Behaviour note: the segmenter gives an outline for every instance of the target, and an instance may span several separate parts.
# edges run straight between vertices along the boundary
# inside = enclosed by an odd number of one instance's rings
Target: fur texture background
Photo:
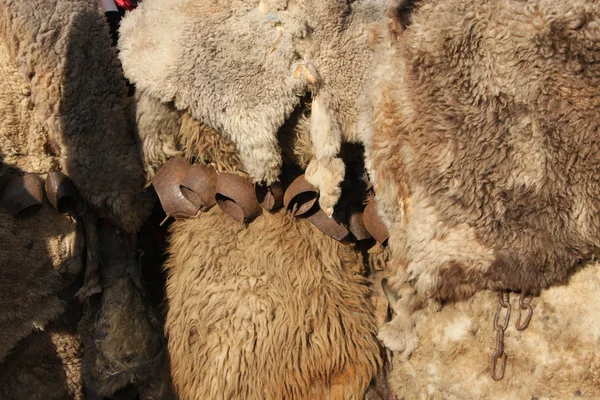
[[[329,214],[340,197],[340,185],[346,169],[339,155],[342,140],[357,141],[357,101],[364,85],[372,54],[369,48],[369,26],[384,14],[388,0],[333,1],[307,0],[290,2],[277,0],[249,1],[236,0],[218,4],[210,1],[169,0],[165,1],[145,0],[140,7],[126,17],[121,28],[120,54],[127,77],[150,96],[164,103],[173,103],[176,108],[188,111],[192,117],[230,138],[238,148],[244,168],[254,180],[270,183],[278,179],[281,171],[282,159],[277,133],[307,90],[312,91],[313,101],[310,128],[315,157],[306,171],[307,179],[321,191],[320,205]]]
[[[64,311],[64,304],[56,295],[72,282],[82,272],[84,252],[84,235],[80,226],[66,216],[60,214],[47,203],[33,215],[19,220],[14,218],[3,209],[0,209],[0,325],[2,334],[0,336],[0,362],[2,362],[18,342],[35,330],[41,329]]]
[[[216,207],[191,219],[176,221],[171,227],[166,298],[168,306],[166,329],[174,385],[181,399],[236,398],[362,398],[381,363],[380,348],[376,338],[376,322],[367,281],[361,276],[362,262],[357,250],[327,237],[308,222],[291,219],[282,211],[274,214],[264,213],[246,226],[241,226]],[[231,142],[187,113],[177,117],[165,110],[148,114],[138,102],[138,116],[157,116],[152,130],[139,133],[145,138],[143,151],[156,166],[161,160],[151,155],[160,153],[166,140],[161,139],[159,132],[167,132],[171,124],[179,124],[179,130],[170,134],[176,150],[198,162],[211,163],[218,171],[239,172],[241,168],[239,153]],[[292,165],[300,166],[310,159],[309,133],[302,122],[297,130],[291,122],[281,133],[282,146]],[[168,104],[144,102],[150,110]],[[296,120],[305,121],[300,114]]]
[[[25,2],[8,0],[1,0],[0,5],[0,38],[2,51],[8,50],[8,57],[1,62],[12,61],[11,70],[17,69],[23,78],[9,78],[7,83],[2,82],[0,93],[10,89],[17,96],[9,103],[21,105],[27,111],[19,111],[24,117],[19,127],[26,129],[13,133],[2,130],[2,155],[8,163],[11,155],[32,154],[28,161],[33,169],[28,172],[47,172],[49,167],[58,167],[73,180],[81,195],[103,215],[111,218],[130,231],[137,228],[149,211],[150,201],[140,193],[143,183],[143,172],[128,116],[130,106],[115,50],[111,48],[107,25],[100,13],[95,0],[70,0]],[[17,124],[3,122],[3,127],[16,132]]]
[[[166,348],[162,339],[162,328],[150,309],[148,300],[143,287],[142,275],[135,252],[126,235],[110,227],[99,228],[102,292],[89,300],[87,309],[79,324],[79,328],[85,348],[82,363],[82,370],[86,387],[101,396],[110,396],[118,390],[130,384],[150,388],[142,399],[167,399],[170,393],[169,381],[161,382],[163,367],[165,363]]]
[[[390,245],[398,276],[393,285],[404,294],[396,308],[400,314],[380,335],[393,350],[410,352],[416,346],[415,325],[419,325],[418,310],[435,309],[440,305],[428,300],[461,300],[484,288],[523,290],[535,293],[547,286],[565,281],[574,268],[597,252],[600,236],[599,194],[600,142],[599,110],[600,10],[596,2],[584,0],[566,3],[553,0],[492,2],[477,0],[421,1],[407,29],[402,33],[382,27],[378,69],[374,73],[370,122],[372,137],[365,135],[381,213],[391,230]]]
[[[76,330],[76,322],[78,318],[78,309],[69,309],[66,313],[48,325],[44,330],[36,331],[20,342],[5,362],[0,368],[0,398],[7,400],[20,400],[25,399],[38,400],[85,400],[81,370],[82,346]]]
[[[238,147],[248,173],[256,180],[270,182],[277,180],[282,162],[276,133],[298,102],[305,83],[293,77],[294,53],[290,34],[283,34],[273,26],[267,15],[257,8],[257,3],[240,0],[217,3],[207,1],[193,2],[187,0],[149,1],[143,2],[121,22],[120,56],[127,78],[162,102],[173,102],[178,109],[189,110],[193,117],[230,137]]]
[[[167,295],[169,303],[166,326],[174,383],[182,399],[283,398],[326,399],[361,398],[380,363],[378,345],[374,335],[376,328],[372,305],[368,301],[369,290],[364,279],[359,275],[360,259],[354,250],[327,237],[305,220],[294,221],[283,212],[262,215],[245,227],[225,215],[216,207],[194,219],[175,222],[172,228]]]
[[[54,169],[62,170],[75,184],[79,192],[89,205],[130,232],[136,229],[147,213],[150,202],[140,193],[144,182],[143,172],[128,116],[131,111],[115,50],[110,48],[108,29],[95,0],[22,2],[6,0],[0,3],[0,167],[7,167],[11,176],[32,173],[43,175]],[[81,343],[76,331],[80,311],[71,312],[84,263],[86,242],[81,219],[61,215],[46,202],[40,209],[14,218],[0,207],[0,364],[0,398],[82,398]],[[134,326],[127,334],[134,337],[137,332]]]
[[[4,360],[17,343],[33,331],[42,328],[64,310],[64,305],[56,295],[76,278],[83,268],[84,235],[82,226],[59,213],[47,203],[33,215],[17,220],[4,209],[0,207],[0,325],[2,332],[0,336],[0,363]],[[48,172],[58,161],[44,150],[48,135],[47,130],[34,119],[29,86],[9,54],[5,41],[0,39],[0,146],[0,160],[16,170],[40,173]]]
[[[393,366],[391,383],[398,398],[415,399],[576,399],[597,399],[600,395],[600,356],[597,350],[600,337],[600,322],[597,310],[600,305],[600,271],[596,262],[574,274],[568,285],[553,287],[542,292],[541,296],[533,299],[534,313],[529,327],[523,333],[516,330],[518,295],[511,294],[512,316],[505,337],[505,350],[508,355],[505,378],[498,382],[492,380],[489,373],[490,358],[495,346],[495,333],[493,329],[493,320],[498,301],[497,295],[489,291],[480,292],[467,301],[450,304],[428,319],[419,335],[420,345],[408,360],[396,359]]]
[[[18,71],[18,67],[10,55],[6,42],[0,39],[0,111],[2,115],[0,122],[0,159],[6,164],[22,170],[38,173],[45,173],[58,165],[58,159],[47,152],[49,140],[48,135],[48,130],[34,118],[30,87],[25,78]]]

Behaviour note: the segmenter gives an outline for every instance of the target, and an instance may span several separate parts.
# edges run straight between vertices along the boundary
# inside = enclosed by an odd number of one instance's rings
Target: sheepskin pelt
[[[5,162],[14,162],[26,172],[45,173],[54,168],[61,169],[74,182],[82,196],[103,215],[111,218],[131,232],[138,227],[149,210],[150,202],[141,193],[144,180],[142,167],[132,132],[132,124],[128,119],[130,102],[127,98],[126,88],[115,49],[110,47],[108,28],[95,0],[43,0],[32,2],[1,0],[0,5],[0,88],[0,107],[3,117],[0,127],[0,153]]]
[[[174,385],[182,399],[279,399],[283,398],[324,399],[361,398],[380,363],[373,308],[368,299],[369,289],[360,273],[360,258],[354,250],[324,235],[305,220],[294,220],[283,212],[262,215],[247,226],[241,226],[216,207],[195,218],[176,222],[172,226],[167,288],[168,310],[166,325]]]
[[[11,57],[5,41],[0,38],[0,112],[2,116],[0,120],[0,157],[5,164],[21,170],[36,173],[45,173],[58,166],[58,159],[52,155],[52,149],[49,145],[48,130],[34,118],[30,87],[25,78],[19,73],[17,65]]]
[[[388,0],[331,1],[315,0],[289,1],[273,0],[257,1],[239,0],[226,2],[178,0],[146,0],[123,20],[121,28],[120,55],[126,75],[137,87],[161,102],[173,104],[232,140],[238,148],[245,169],[253,180],[270,184],[279,178],[282,160],[277,133],[307,90],[311,91],[314,98],[311,120],[311,137],[315,147],[314,160],[307,170],[307,179],[321,191],[320,204],[330,214],[340,195],[339,185],[344,176],[344,164],[338,157],[342,140],[357,141],[357,101],[363,87],[372,55],[369,46],[369,25],[383,15]]]
[[[167,313],[165,326],[174,386],[181,399],[286,398],[362,398],[381,364],[380,346],[376,338],[377,325],[368,282],[361,275],[363,264],[359,253],[352,247],[329,238],[307,221],[293,219],[281,211],[273,214],[266,212],[242,227],[216,206],[189,219],[175,221],[171,226],[168,250],[166,299]],[[232,142],[184,112],[178,116],[170,112],[168,104],[143,101],[138,102],[139,134],[145,139],[144,152],[149,155],[167,143],[179,153],[199,163],[209,163],[220,171],[238,173],[242,168],[238,151]],[[287,158],[286,165],[305,166],[311,150],[309,130],[289,124],[279,136]],[[180,130],[162,135],[156,133],[167,132],[174,123]],[[157,157],[149,169],[161,164]],[[296,122],[306,118],[298,112]],[[147,95],[139,91],[140,99]],[[154,123],[145,123],[151,117]]]
[[[167,399],[171,392],[169,382],[161,384],[166,358],[166,347],[163,342],[162,328],[149,305],[142,281],[142,274],[132,246],[126,235],[110,226],[101,226],[99,232],[102,292],[89,300],[87,309],[79,324],[79,331],[82,337],[85,351],[82,363],[82,372],[86,386],[100,396],[110,396],[120,389],[130,384],[135,384],[148,396],[143,399]]]
[[[403,21],[382,28],[378,62],[371,94],[371,136],[365,135],[380,212],[391,231],[392,264],[400,272],[392,286],[404,293],[397,307],[399,315],[380,335],[393,350],[410,352],[417,343],[412,327],[419,322],[409,316],[421,310],[436,309],[437,303],[427,300],[461,300],[484,288],[520,290],[535,293],[555,283],[565,282],[575,266],[592,257],[598,249],[600,234],[600,105],[600,4],[593,1],[541,1],[426,0],[419,2],[404,33],[398,30]]]
[[[505,375],[501,381],[495,383],[490,376],[490,357],[496,345],[493,320],[498,303],[498,295],[489,291],[480,292],[467,301],[448,305],[427,320],[419,336],[420,344],[408,361],[397,359],[394,364],[391,383],[398,398],[413,399],[423,398],[434,399],[553,399],[596,399],[600,397],[600,356],[599,350],[600,330],[600,319],[597,311],[600,306],[600,271],[595,263],[573,275],[568,284],[550,288],[532,301],[534,311],[530,326],[524,331],[517,331],[515,327],[518,309],[518,294],[511,297],[512,315],[504,340],[506,352],[508,356]]]
[[[70,177],[89,207],[131,232],[139,226],[150,203],[140,194],[145,179],[129,117],[130,106],[115,50],[110,48],[108,29],[95,1],[60,1],[27,2],[0,1],[0,168],[12,177],[29,173],[39,174],[43,180],[51,170],[60,170]],[[87,241],[95,227],[82,221],[94,212],[82,204],[72,216],[62,215],[45,200],[42,207],[13,217],[0,205],[0,363],[0,370],[7,383],[2,388],[2,398],[80,398],[81,394],[59,391],[70,386],[59,380],[61,370],[69,378],[71,368],[75,368],[80,392],[82,368],[80,351],[64,357],[52,358],[48,350],[53,342],[58,352],[82,347],[77,335],[78,311],[69,325],[54,334],[48,324],[65,314],[65,308],[76,303],[75,294],[82,284],[80,279],[85,258],[97,250],[97,243]],[[132,347],[137,350],[148,344],[139,339],[134,346],[122,346],[112,353],[113,358],[129,358]],[[132,341],[145,333],[143,325],[128,326],[127,338]],[[30,355],[25,364],[13,362],[18,353]],[[144,308],[138,304],[135,322],[139,324]],[[98,315],[104,317],[119,307],[112,305]],[[110,326],[102,332],[114,339],[114,327]],[[131,372],[135,368],[123,361],[121,366]],[[91,269],[93,259],[87,258],[87,267]],[[41,334],[36,332],[47,328],[52,331]],[[154,333],[160,343],[160,331]],[[44,372],[45,368],[57,371]]]

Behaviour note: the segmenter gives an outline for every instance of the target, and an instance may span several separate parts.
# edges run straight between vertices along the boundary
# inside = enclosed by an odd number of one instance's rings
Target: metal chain
[[[519,331],[524,331],[528,326],[531,320],[533,313],[533,309],[531,305],[532,297],[531,295],[527,294],[523,291],[520,296],[519,301],[519,306],[518,319],[516,323],[516,329]],[[521,324],[522,311],[527,311],[527,315],[524,322]]]
[[[507,356],[504,350],[504,333],[508,326],[511,313],[510,296],[508,291],[498,291],[499,302],[494,319],[494,328],[496,332],[496,348],[491,357],[491,375],[493,380],[497,381],[501,380],[504,376],[507,360]],[[499,324],[500,316],[502,312],[502,309],[506,309],[506,313],[502,324]],[[498,359],[500,359],[500,370],[498,373],[497,369]]]

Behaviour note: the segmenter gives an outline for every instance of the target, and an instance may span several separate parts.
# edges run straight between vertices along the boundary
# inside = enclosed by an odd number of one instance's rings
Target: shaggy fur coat
[[[44,179],[49,171],[58,170],[69,176],[89,208],[130,232],[135,231],[149,210],[149,198],[142,194],[144,175],[128,116],[130,109],[126,95],[126,89],[115,50],[111,48],[108,29],[95,0],[26,2],[2,0],[0,6],[0,167],[12,176],[35,172]],[[81,286],[81,275],[86,257],[96,248],[85,239],[92,227],[85,227],[79,215],[73,218],[59,213],[46,200],[40,209],[15,218],[0,206],[0,398],[39,398],[48,399],[83,398],[82,375],[86,375],[92,382],[108,371],[100,371],[95,375],[82,370],[82,344],[76,329],[80,313],[74,295]],[[134,306],[142,313],[146,310],[131,299],[138,300],[136,291],[120,289],[121,302],[130,301],[122,312],[114,307],[100,313],[103,318],[118,316],[124,320]],[[100,347],[105,350],[106,337],[123,344],[123,335],[115,337],[114,329],[104,329]],[[112,358],[131,357],[114,344]],[[143,327],[142,323],[126,332],[125,337],[134,337]],[[134,362],[144,357],[134,353]],[[159,341],[161,333],[152,331]],[[133,380],[128,376],[122,386]],[[116,390],[114,383],[109,391]]]
[[[360,259],[354,250],[327,237],[306,221],[294,221],[282,211],[261,216],[246,228],[214,207],[204,216],[175,223],[172,228],[167,295],[169,306],[166,325],[174,381],[182,399],[282,399],[361,399],[380,363],[378,345],[374,336],[376,329],[373,307],[368,301],[369,289],[359,273]]]
[[[83,198],[103,216],[111,219],[129,231],[137,229],[149,212],[150,201],[141,191],[144,181],[137,148],[127,116],[130,106],[115,49],[106,41],[107,27],[95,0],[25,1],[1,0],[0,5],[0,38],[8,57],[1,62],[12,60],[12,67],[21,74],[20,82],[5,83],[0,91],[9,91],[10,105],[21,104],[25,117],[1,122],[5,127],[0,134],[4,162],[20,167],[26,172],[45,173],[57,167],[72,180]]]
[[[2,362],[19,340],[28,335],[32,330],[41,328],[64,311],[64,305],[56,295],[77,278],[83,268],[85,235],[81,224],[57,212],[49,203],[45,203],[35,214],[21,219],[15,219],[4,208],[0,208],[0,323],[2,330],[0,337],[0,362]],[[0,39],[0,110],[2,117],[0,121],[0,159],[3,171],[10,167],[15,173],[30,172],[49,172],[57,160],[44,151],[44,127],[33,118],[29,86],[24,78],[17,70],[17,65],[10,56],[5,41]]]
[[[409,354],[418,344],[414,329],[422,324],[426,310],[437,310],[440,301],[467,299],[480,289],[507,289],[537,294],[543,287],[564,282],[577,266],[596,255],[600,241],[600,100],[600,7],[597,2],[585,0],[566,2],[554,0],[527,1],[423,0],[411,15],[402,15],[403,7],[379,32],[377,67],[373,74],[365,141],[381,214],[389,228],[393,267],[399,272],[390,285],[400,293],[396,318],[382,329],[380,336],[391,349]]]
[[[375,336],[377,327],[368,283],[360,274],[363,266],[359,253],[351,247],[337,242],[323,234],[307,221],[293,219],[283,212],[265,213],[243,227],[216,206],[190,219],[175,221],[170,228],[169,259],[166,266],[168,275],[166,292],[167,304],[166,332],[174,386],[182,399],[288,398],[321,399],[362,398],[381,363],[379,344]],[[186,113],[175,113],[170,106],[147,98],[148,93],[142,90],[137,93],[138,129],[141,143],[157,145],[143,148],[145,154],[158,154],[164,149],[213,165],[220,171],[236,173],[242,170],[238,152],[233,144]],[[290,164],[305,166],[307,157],[294,157],[309,145],[308,131],[303,131],[306,137],[297,132],[289,135],[289,142],[281,142],[286,154],[292,157]],[[157,163],[148,166],[149,171],[159,167]]]
[[[314,98],[310,123],[311,139],[314,146],[313,159],[306,172],[307,179],[321,191],[320,205],[330,215],[341,193],[339,186],[344,177],[345,169],[339,154],[342,141],[357,142],[358,99],[366,80],[372,53],[370,49],[368,27],[383,15],[387,6],[387,0],[361,0],[350,2],[339,0],[268,0],[258,1],[238,0],[225,2],[178,0],[146,0],[123,20],[121,27],[120,55],[126,75],[137,87],[163,103],[172,102],[177,109],[183,110],[232,140],[239,152],[243,167],[253,180],[269,184],[279,179],[283,162],[277,133],[299,102],[302,95],[309,90]]]
[[[0,366],[0,398],[7,400],[81,400],[85,400],[81,367],[83,347],[76,330],[78,309],[74,303],[71,307],[41,330],[37,330],[18,343],[11,353]]]

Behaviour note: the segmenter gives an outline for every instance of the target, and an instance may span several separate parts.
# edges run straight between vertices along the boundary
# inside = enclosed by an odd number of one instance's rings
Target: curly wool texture
[[[216,207],[191,219],[175,222],[171,228],[172,237],[169,248],[167,299],[168,308],[166,328],[174,385],[181,399],[214,398],[322,398],[327,395],[337,398],[361,398],[380,364],[379,345],[375,337],[377,327],[367,282],[358,275],[361,264],[357,251],[326,237],[307,221],[292,220],[283,213],[261,215],[246,227],[242,227]],[[242,168],[239,155],[233,143],[184,112],[176,117],[167,111],[167,103],[138,103],[138,112],[148,116],[146,105],[165,107],[165,112],[157,112],[154,128],[146,129],[149,125],[137,126],[149,146],[159,142],[156,126],[168,126],[177,118],[181,126],[170,138],[177,149],[196,162],[209,163],[220,171],[238,173]],[[307,162],[310,156],[308,133],[299,115],[298,125],[289,120],[280,136],[289,163],[297,166]],[[249,292],[255,291],[256,302],[251,310],[258,313],[253,316],[247,305]],[[240,309],[235,314],[221,300]],[[159,146],[141,149],[148,155]],[[288,351],[282,359],[281,349]]]
[[[130,103],[126,96],[126,88],[115,50],[111,48],[108,28],[94,0],[43,0],[32,2],[1,0],[0,5],[0,39],[7,47],[10,60],[25,79],[24,89],[14,86],[16,97],[35,121],[22,123],[32,125],[27,134],[28,142],[14,142],[2,153],[27,150],[36,155],[41,154],[39,169],[59,166],[73,181],[84,198],[106,216],[110,217],[130,231],[135,230],[149,211],[150,203],[141,193],[144,180],[143,171],[132,134],[132,127],[127,119]]]
[[[178,149],[174,133],[180,130],[181,122],[181,113],[169,104],[163,104],[142,90],[136,88],[135,97],[135,115],[136,127],[135,131],[146,179],[146,186],[150,185],[152,179],[158,170],[169,158],[181,155],[181,151]]]
[[[171,228],[172,234],[168,270],[167,295],[169,307],[166,325],[174,385],[182,399],[286,398],[323,399],[361,398],[380,362],[378,344],[374,336],[376,328],[372,307],[368,300],[369,290],[364,279],[358,274],[360,259],[354,250],[322,234],[307,221],[290,219],[283,211],[275,214],[266,213],[244,227],[216,208],[193,219],[174,222]]]
[[[0,39],[0,112],[2,116],[0,120],[0,158],[3,163],[25,171],[36,173],[45,173],[58,165],[58,160],[53,152],[56,145],[49,140],[47,129],[34,118],[30,86],[25,79],[18,71],[18,66],[10,56],[9,51],[4,40]]]
[[[164,103],[173,102],[176,108],[188,111],[193,117],[230,138],[237,146],[247,172],[256,180],[270,183],[277,180],[282,162],[276,133],[298,103],[305,87],[303,80],[292,78],[294,53],[290,34],[283,35],[256,6],[254,2],[240,0],[216,3],[207,1],[193,2],[186,0],[144,0],[137,9],[127,15],[121,23],[120,55],[127,78],[138,87]]]
[[[164,103],[173,102],[176,108],[189,112],[193,117],[226,136],[235,143],[246,171],[253,180],[270,184],[278,179],[281,172],[282,158],[277,134],[298,104],[302,95],[310,89],[314,97],[310,126],[311,138],[314,148],[313,160],[306,173],[308,180],[321,191],[320,204],[327,213],[331,213],[341,194],[340,185],[346,170],[339,154],[342,141],[358,142],[358,101],[368,75],[368,67],[372,57],[369,26],[383,16],[388,0],[362,0],[349,3],[342,1],[305,0],[292,2],[275,0],[221,2],[178,0],[160,1],[146,0],[123,20],[121,31],[120,54],[127,77],[149,95]]]
[[[359,141],[358,109],[362,94],[369,75],[369,69],[373,56],[371,45],[371,29],[373,24],[382,18],[390,1],[384,0],[361,0],[350,3],[346,1],[303,0],[288,4],[287,12],[273,13],[277,18],[281,18],[283,26],[292,25],[287,20],[292,16],[310,31],[304,36],[299,35],[294,38],[294,48],[301,58],[300,65],[306,65],[316,78],[316,83],[311,89],[314,97],[312,105],[310,126],[311,138],[315,150],[311,161],[306,170],[306,179],[320,191],[319,204],[326,213],[331,214],[341,195],[341,186],[346,170],[340,155],[342,142],[355,143]]]
[[[428,319],[419,335],[420,345],[408,361],[396,359],[393,368],[391,383],[398,398],[415,399],[419,398],[456,400],[495,399],[596,399],[600,397],[600,356],[597,350],[600,337],[600,319],[597,311],[600,306],[600,271],[596,262],[574,274],[567,285],[555,287],[543,291],[540,297],[533,298],[533,317],[527,330],[520,332],[514,327],[518,316],[518,295],[511,294],[512,316],[504,338],[505,350],[508,356],[505,377],[500,382],[494,382],[490,375],[490,358],[495,346],[495,332],[493,328],[493,320],[498,302],[498,295],[488,291],[480,292],[467,301],[448,305]]]
[[[600,7],[596,2],[583,0],[569,3],[554,0],[493,2],[474,0],[428,1],[421,1],[406,31],[397,37],[390,33],[380,46],[381,65],[374,73],[371,122],[372,137],[367,137],[369,156],[382,216],[391,229],[390,246],[399,273],[396,288],[408,279],[418,298],[442,300],[461,300],[484,288],[522,290],[535,293],[554,283],[565,282],[575,265],[597,253],[600,236],[600,173],[600,95],[597,89],[600,84]],[[383,334],[386,344],[409,353],[417,342],[409,347]],[[429,301],[416,299],[410,302],[409,315]],[[404,317],[393,322],[411,328],[416,322]]]

